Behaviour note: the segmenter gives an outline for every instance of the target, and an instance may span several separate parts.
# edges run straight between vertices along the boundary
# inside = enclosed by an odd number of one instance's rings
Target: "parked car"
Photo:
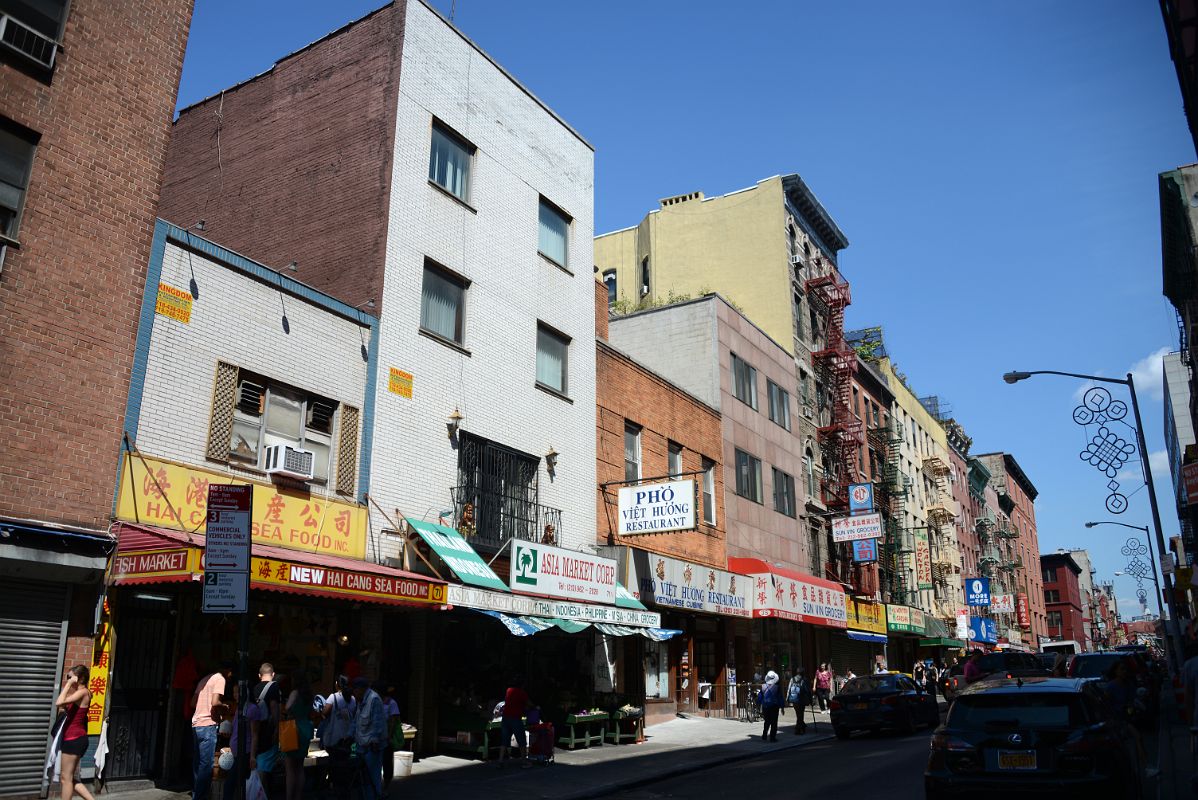
[[[1082,653],[1075,655],[1070,662],[1068,672],[1069,677],[1091,680],[1104,678],[1115,664],[1129,656],[1127,652],[1106,652]]]
[[[1051,664],[1045,667],[1037,654],[1009,651],[988,653],[981,655],[979,665],[984,677],[1030,677],[1051,675]],[[964,662],[951,668],[947,680],[942,680],[941,691],[946,700],[951,702],[966,686],[964,678]]]
[[[1157,720],[1157,711],[1159,704],[1160,679],[1156,666],[1146,652],[1132,651],[1111,651],[1096,653],[1082,653],[1075,656],[1069,666],[1069,676],[1102,684],[1116,663],[1122,661],[1126,663],[1135,682],[1136,691],[1134,696],[1131,717],[1133,723],[1142,728],[1150,728]]]
[[[962,690],[952,705],[945,723],[934,732],[925,778],[925,789],[928,800],[958,797],[973,799],[995,796],[1014,797],[1029,794],[1070,798],[1134,800],[1143,797],[1142,765],[1133,734],[1125,721],[1110,716],[1097,685],[1081,679],[1032,677],[1010,679],[1003,677],[980,682]]]
[[[855,730],[896,729],[905,732],[912,732],[920,725],[936,726],[940,721],[938,703],[907,675],[893,673],[856,677],[847,682],[829,704],[832,729],[838,738],[845,739]]]

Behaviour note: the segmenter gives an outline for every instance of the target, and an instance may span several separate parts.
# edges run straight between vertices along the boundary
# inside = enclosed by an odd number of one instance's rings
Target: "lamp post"
[[[1146,526],[1137,526],[1115,521],[1084,522],[1085,528],[1093,528],[1099,525],[1115,525],[1144,532],[1147,541],[1152,573],[1152,577],[1156,590],[1156,601],[1158,608],[1158,612],[1162,620],[1162,624],[1165,624],[1165,620],[1160,583],[1158,577],[1156,561],[1151,544],[1151,536],[1150,529]],[[1115,572],[1116,576],[1127,573]]]
[[[1143,476],[1148,492],[1158,552],[1164,561],[1167,552],[1155,489],[1143,430],[1143,426],[1132,374],[1127,372],[1125,379],[1049,370],[1033,371],[1014,371],[1003,374],[1003,381],[1013,384],[1032,376],[1042,374],[1063,376],[1098,382],[1125,385],[1129,391],[1136,427],[1137,442],[1140,452]],[[1169,618],[1166,623],[1166,629],[1170,631],[1174,651],[1170,663],[1175,673],[1179,673],[1184,654],[1172,582],[1168,574],[1164,574],[1163,578],[1169,609]]]

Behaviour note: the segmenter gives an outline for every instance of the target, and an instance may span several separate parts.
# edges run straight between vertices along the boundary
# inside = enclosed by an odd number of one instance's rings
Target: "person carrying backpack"
[[[263,775],[269,775],[273,770],[279,757],[278,730],[280,711],[281,692],[275,679],[275,672],[272,664],[264,662],[259,669],[259,681],[250,692],[249,701],[257,706],[259,722],[252,734],[249,765],[251,770],[257,770]]]
[[[786,702],[796,711],[795,735],[802,735],[806,733],[806,724],[804,716],[805,711],[812,703],[813,695],[804,669],[800,667],[797,673],[792,676],[787,688]]]
[[[761,690],[761,702],[764,725],[762,737],[763,741],[776,742],[779,711],[783,705],[783,699],[778,674],[771,669],[766,674]]]

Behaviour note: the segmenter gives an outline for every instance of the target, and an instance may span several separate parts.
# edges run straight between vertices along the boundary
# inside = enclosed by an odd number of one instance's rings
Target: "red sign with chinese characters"
[[[1018,623],[1021,628],[1028,629],[1031,627],[1030,611],[1028,597],[1026,593],[1018,593],[1016,600],[1016,608]]]
[[[1198,505],[1198,462],[1194,463],[1182,465],[1182,471],[1187,505]]]

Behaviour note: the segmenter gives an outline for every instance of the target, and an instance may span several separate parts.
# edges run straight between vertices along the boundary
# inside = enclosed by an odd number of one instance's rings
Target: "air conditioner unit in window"
[[[299,449],[286,445],[272,445],[265,449],[264,469],[268,474],[285,476],[309,482],[314,476],[314,452]]]
[[[790,256],[790,263],[797,266],[803,264],[803,259],[801,254],[797,253],[791,253]]]
[[[7,14],[0,13],[0,42],[6,47],[17,52],[48,70],[53,70],[58,43]]]

